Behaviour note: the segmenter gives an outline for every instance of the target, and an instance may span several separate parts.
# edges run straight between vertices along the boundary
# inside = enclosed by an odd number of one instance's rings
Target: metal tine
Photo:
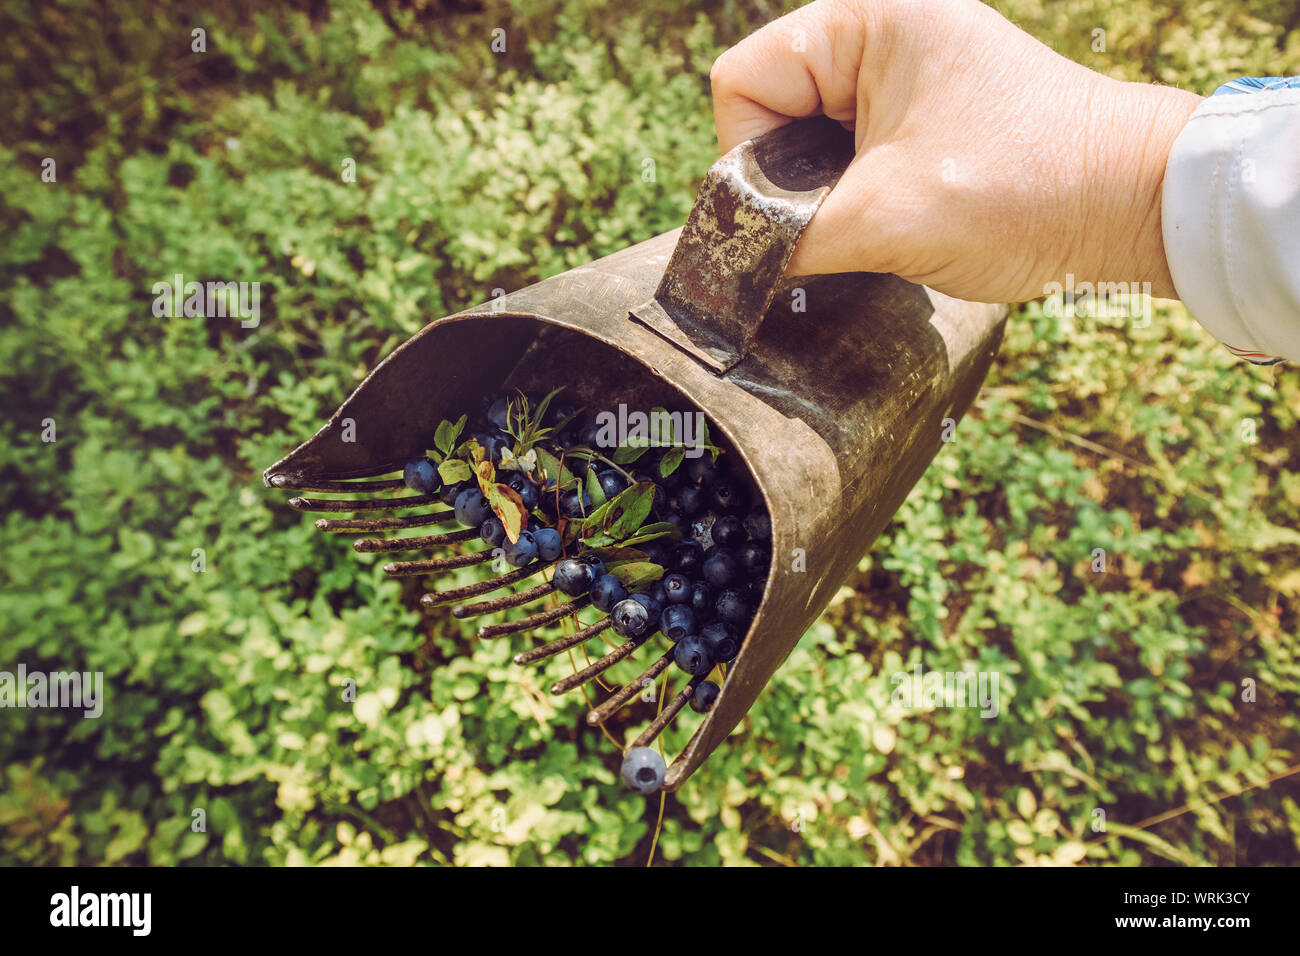
[[[394,576],[412,576],[447,570],[452,570],[481,564],[491,560],[494,552],[491,548],[463,555],[417,561],[391,562],[385,565],[383,569],[385,573]]]
[[[612,621],[610,617],[605,617],[594,623],[583,627],[574,633],[515,655],[513,662],[517,665],[527,665],[553,656],[584,642],[601,633],[611,625]]]
[[[648,746],[652,743],[688,702],[693,694],[696,686],[702,681],[704,677],[697,677],[691,679],[686,686],[667,703],[662,711],[632,744],[632,748]]]
[[[517,620],[491,625],[484,625],[479,628],[477,635],[481,640],[505,636],[545,625],[575,614],[589,603],[589,598],[582,597],[550,609],[545,610]]]
[[[309,477],[295,479],[284,475],[277,475],[269,479],[273,487],[289,490],[312,492],[365,492],[395,490],[407,487],[403,479],[361,480],[334,480]]]
[[[470,528],[437,535],[389,539],[377,538],[358,539],[352,544],[355,551],[362,553],[378,553],[425,549],[472,540],[479,538],[479,529]]]
[[[458,604],[453,607],[451,612],[454,617],[461,619],[479,616],[525,604],[554,592],[555,588],[552,583],[547,582],[516,593],[472,604]]]
[[[550,691],[554,695],[563,694],[585,683],[619,661],[627,657],[646,641],[646,637],[629,640],[582,670],[553,684]]]
[[[477,582],[443,591],[428,592],[421,596],[420,602],[423,607],[429,608],[478,596],[513,584],[554,565],[555,562],[543,562],[539,561],[488,580]]]
[[[363,533],[390,530],[399,530],[441,524],[454,518],[454,511],[447,510],[421,515],[367,519],[356,518],[346,519],[318,519],[315,524],[319,531],[334,533]]]
[[[594,726],[602,724],[629,702],[646,686],[647,682],[651,682],[670,665],[673,659],[673,651],[668,651],[637,678],[618,690],[610,697],[589,712],[586,719],[589,725]],[[516,656],[515,663],[523,663]]]
[[[409,496],[398,498],[354,500],[342,499],[326,499],[295,497],[289,500],[289,505],[299,511],[352,512],[383,510],[394,510],[441,502],[439,495],[428,494]]]

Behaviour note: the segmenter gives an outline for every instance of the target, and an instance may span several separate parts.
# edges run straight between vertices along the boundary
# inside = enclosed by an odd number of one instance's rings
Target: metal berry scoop
[[[427,326],[385,359],[313,437],[264,472],[266,485],[309,494],[290,501],[298,509],[348,514],[316,522],[324,532],[360,534],[357,551],[404,553],[385,572],[424,577],[492,561],[475,528],[452,528],[453,512],[436,495],[409,494],[400,475],[408,461],[424,453],[437,426],[503,389],[541,395],[563,386],[567,401],[594,409],[663,407],[704,412],[717,445],[770,518],[771,569],[747,634],[704,720],[661,782],[675,790],[729,734],[898,508],[976,394],[999,344],[1005,312],[1001,306],[961,302],[890,275],[860,273],[785,279],[781,276],[802,230],[853,157],[852,135],[827,119],[798,121],[735,148],[711,168],[684,227]],[[549,562],[540,559],[471,584],[427,592],[420,601],[427,608],[451,603],[456,617],[476,617],[539,601],[554,592]],[[574,617],[578,631],[520,651],[516,663],[533,663],[590,640],[614,626],[608,615],[591,616],[587,597],[581,597],[478,632],[484,638],[522,635]],[[607,720],[671,663],[656,651],[641,674],[599,703],[587,718],[593,725]],[[645,636],[626,640],[551,690],[559,694],[580,686],[645,646]],[[646,746],[684,708],[701,680],[692,677],[631,747]],[[366,494],[365,500],[319,498],[316,493]],[[388,535],[421,528],[414,537]]]

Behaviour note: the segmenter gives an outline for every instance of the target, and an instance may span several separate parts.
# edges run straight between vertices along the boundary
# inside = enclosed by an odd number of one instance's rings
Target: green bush
[[[377,360],[431,319],[680,225],[714,150],[706,76],[712,56],[756,24],[737,5],[633,4],[516,2],[455,16],[434,5],[338,2],[323,17],[220,6],[202,14],[138,0],[111,9],[66,0],[36,9],[5,3],[0,208],[0,365],[4,396],[0,668],[103,670],[109,699],[97,721],[54,710],[7,710],[0,721],[0,863],[645,863],[660,810],[618,786],[616,748],[582,723],[584,705],[543,692],[567,660],[540,672],[513,667],[505,642],[471,642],[466,624],[416,612],[413,593],[261,488],[260,470],[312,433]],[[736,733],[666,807],[655,860],[688,863],[1284,863],[1300,849],[1300,806],[1267,781],[1296,762],[1300,632],[1300,393],[1294,375],[1237,364],[1171,302],[1145,331],[1081,317],[1072,331],[1039,302],[1018,310],[985,391],[851,582],[808,634]],[[1300,69],[1300,4],[1275,2],[1224,13],[1205,3],[1011,2],[1001,8],[1063,52],[1106,72],[1209,89],[1235,75]],[[902,709],[891,700],[898,671],[960,669],[967,660],[1005,677],[997,721],[960,709]],[[152,316],[152,285],[174,275],[262,282],[262,321]],[[209,52],[190,54],[190,29],[204,22]],[[1185,804],[1192,809],[1142,830],[1130,826]],[[40,181],[43,158],[57,160],[58,182]],[[506,29],[507,53],[490,52],[493,28]],[[1107,54],[1091,50],[1096,27],[1107,30]],[[41,441],[43,420],[54,419],[58,441]]]

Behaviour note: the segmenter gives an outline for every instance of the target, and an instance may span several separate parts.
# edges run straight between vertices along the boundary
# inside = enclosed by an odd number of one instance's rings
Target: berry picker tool
[[[1006,315],[1002,306],[958,301],[891,275],[860,273],[787,279],[782,274],[802,230],[853,157],[853,136],[824,117],[795,122],[734,148],[710,169],[684,227],[428,325],[379,364],[318,433],[264,472],[267,485],[293,491],[364,494],[364,499],[293,497],[299,510],[353,513],[316,522],[324,531],[370,535],[355,542],[357,551],[427,551],[447,546],[462,553],[390,563],[386,573],[421,577],[488,562],[473,528],[403,538],[375,536],[376,532],[423,529],[454,519],[437,494],[402,494],[404,464],[425,453],[437,425],[503,388],[541,395],[563,385],[565,400],[592,409],[678,407],[705,413],[717,443],[770,519],[770,572],[753,591],[752,622],[715,698],[709,687],[703,721],[670,767],[646,772],[651,788],[678,788],[727,737],[902,503],[939,448],[945,431],[970,405],[996,352]],[[556,564],[541,558],[480,582],[423,594],[426,609],[454,603],[453,613],[464,618],[521,606],[556,593],[544,574]],[[519,619],[483,627],[479,636],[523,635],[579,614],[590,598],[582,596]],[[538,661],[598,634],[611,623],[604,617],[572,634],[520,653],[517,663]],[[635,635],[584,671],[554,684],[556,694],[578,686],[646,643]],[[647,746],[690,698],[702,679],[697,675],[672,698],[633,746]],[[588,717],[601,724],[642,689],[638,678],[604,699]],[[667,667],[672,650],[645,671],[652,678]],[[502,596],[465,604],[498,590]]]

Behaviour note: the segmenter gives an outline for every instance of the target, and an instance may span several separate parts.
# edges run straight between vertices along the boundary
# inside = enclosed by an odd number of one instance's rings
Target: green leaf
[[[622,542],[626,546],[630,547],[634,545],[668,537],[672,538],[674,542],[680,540],[683,536],[679,527],[671,522],[656,522],[642,527],[634,534]]]
[[[466,481],[474,474],[467,462],[454,458],[448,458],[439,464],[438,472],[444,484],[453,484]]]
[[[598,507],[604,504],[608,500],[599,481],[596,476],[596,470],[594,467],[588,469],[586,476],[586,490],[592,501],[593,507]]]
[[[619,541],[635,532],[649,514],[653,503],[654,483],[644,479],[629,487],[592,513],[584,524],[584,538],[604,532],[615,541]]]
[[[662,566],[647,561],[621,563],[608,567],[609,573],[613,573],[628,590],[634,590],[643,586],[659,580],[664,576],[665,570]]]
[[[634,462],[644,455],[649,446],[648,444],[634,443],[630,443],[621,446],[615,450],[611,458],[614,463],[622,465]]]
[[[660,470],[661,476],[666,477],[672,474],[681,464],[684,458],[685,452],[684,448],[676,447],[668,451],[663,457],[660,463]]]
[[[435,447],[442,453],[444,457],[449,455],[454,448],[466,422],[468,416],[462,415],[455,425],[444,419],[437,427],[434,440]]]

